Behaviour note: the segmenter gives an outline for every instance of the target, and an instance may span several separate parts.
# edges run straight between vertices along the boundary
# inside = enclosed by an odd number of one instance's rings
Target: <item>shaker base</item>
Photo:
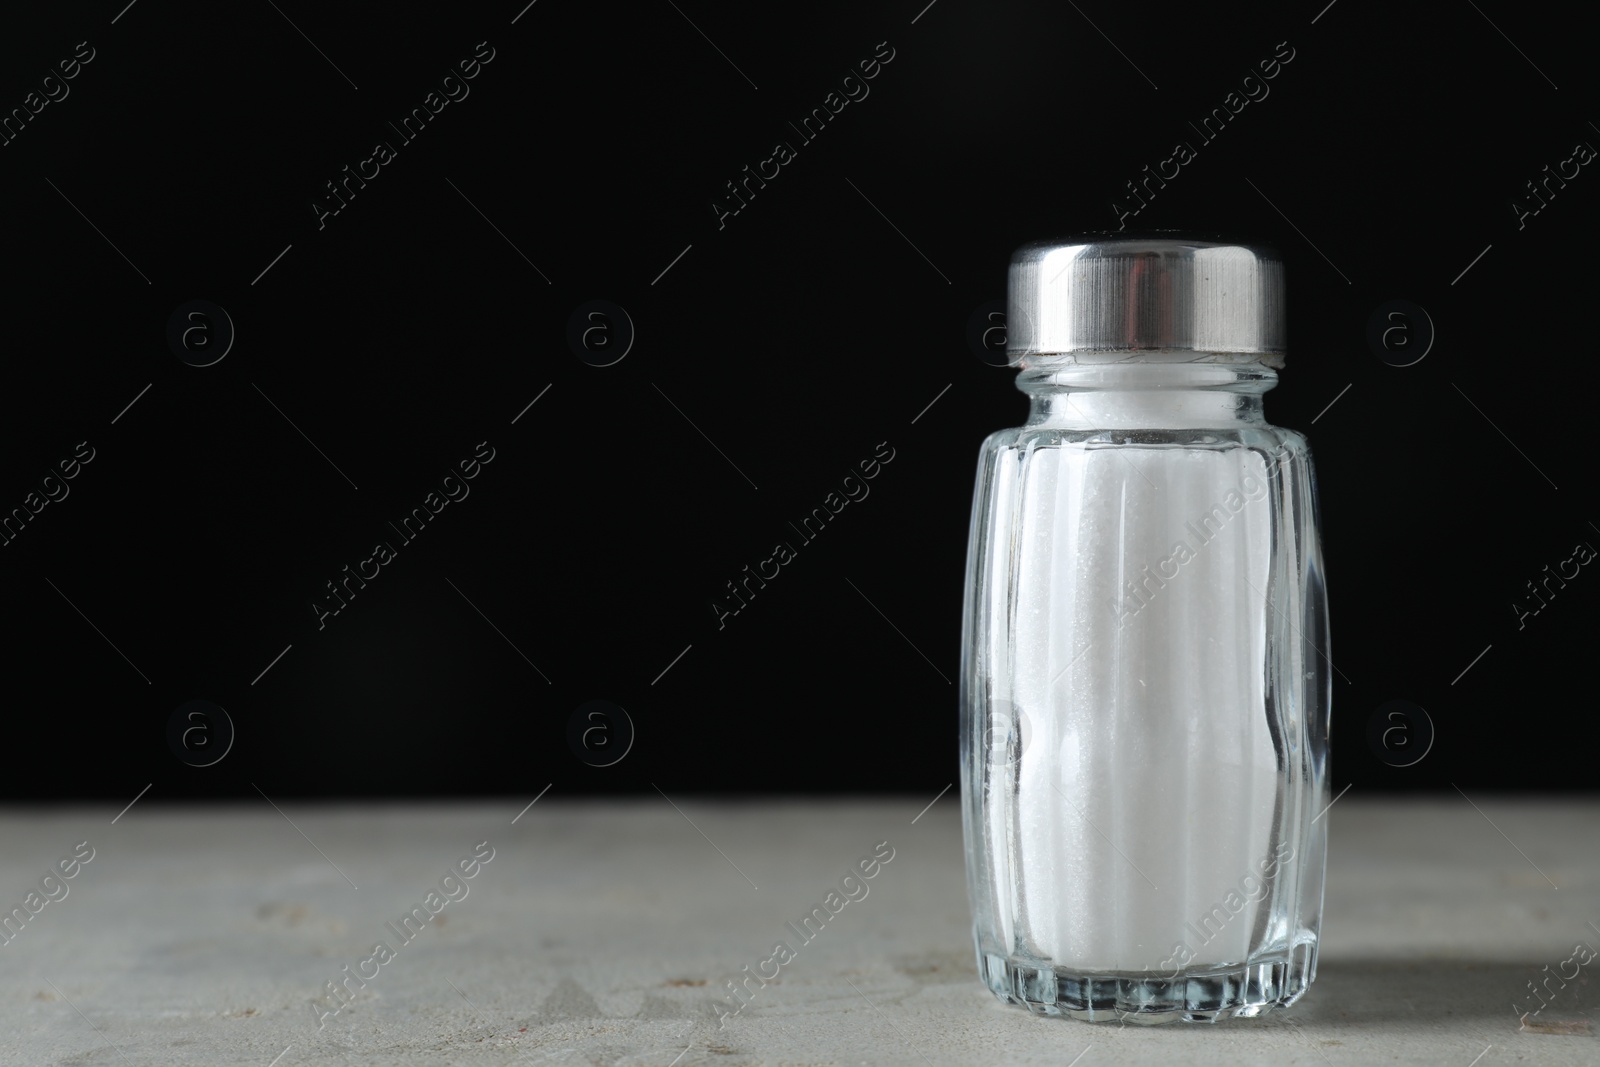
[[[1291,1004],[1303,995],[1315,973],[1315,946],[1305,944],[1286,959],[1218,968],[1167,978],[1155,975],[1123,974],[1092,975],[981,953],[977,962],[985,984],[1001,1000],[1041,1015],[1062,1016],[1093,1022],[1119,1021],[1146,1025],[1170,1022],[1215,1022],[1234,1017],[1252,1018]]]

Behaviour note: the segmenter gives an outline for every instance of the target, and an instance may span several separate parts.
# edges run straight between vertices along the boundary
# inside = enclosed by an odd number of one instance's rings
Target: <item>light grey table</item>
[[[1600,1063],[1599,959],[1581,970],[1537,1021],[1570,1034],[1522,1029],[1516,1013],[1530,982],[1560,968],[1580,939],[1600,947],[1600,803],[1441,799],[1418,802],[1343,797],[1329,813],[1332,838],[1320,977],[1298,1006],[1261,1020],[1147,1027],[1040,1018],[1001,1004],[978,982],[970,943],[955,790],[917,817],[926,800],[715,804],[680,796],[628,802],[571,803],[553,791],[519,816],[529,797],[459,806],[318,806],[258,803],[203,810],[166,808],[148,796],[113,822],[114,808],[10,809],[0,816],[0,908],[20,906],[52,865],[86,841],[92,855],[0,950],[0,1065],[590,1064],[640,1065],[1077,1063],[1312,1064],[1564,1065]],[[808,945],[787,929],[883,840],[895,855]],[[390,929],[481,841],[494,857],[436,899],[438,915],[406,944]],[[798,951],[740,1015],[719,1024],[725,982],[757,968],[780,939]],[[321,1018],[311,1002],[346,968],[372,976],[340,1012]],[[391,945],[393,959],[363,964],[379,939]]]

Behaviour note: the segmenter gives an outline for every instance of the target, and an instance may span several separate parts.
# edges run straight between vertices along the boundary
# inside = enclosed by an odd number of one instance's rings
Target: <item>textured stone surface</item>
[[[114,809],[10,809],[0,816],[0,905],[19,906],[54,862],[87,839],[95,855],[0,953],[0,1064],[133,1065],[407,1064],[907,1064],[1076,1063],[1387,1064],[1594,1064],[1600,1061],[1600,959],[1586,967],[1539,1018],[1580,1033],[1520,1031],[1515,1009],[1546,965],[1556,970],[1580,939],[1600,947],[1600,803],[1476,800],[1382,801],[1347,795],[1332,808],[1327,909],[1319,979],[1301,1003],[1279,1016],[1204,1026],[1123,1027],[1034,1017],[999,1003],[978,983],[970,945],[957,803],[953,790],[912,824],[926,801],[703,803],[687,797],[620,803],[566,803],[553,791],[512,825],[528,798],[453,806],[269,806],[264,802],[200,811],[165,808],[147,796],[113,824]],[[439,885],[445,870],[486,839],[495,857],[321,1029],[311,1003],[326,983],[396,938],[388,927]],[[787,929],[882,840],[895,857],[805,946]],[[779,939],[799,950],[744,1012],[720,1028],[715,1009],[726,981],[770,956]]]

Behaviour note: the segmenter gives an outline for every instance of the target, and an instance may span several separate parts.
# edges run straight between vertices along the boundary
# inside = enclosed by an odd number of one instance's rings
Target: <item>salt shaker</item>
[[[961,681],[963,822],[979,974],[996,996],[1037,1013],[1098,1021],[1209,1021],[1259,1014],[1299,999],[1315,975],[1324,881],[1330,692],[1328,627],[1314,475],[1305,437],[1265,422],[1262,395],[1274,386],[1286,352],[1282,259],[1266,246],[1158,235],[1136,238],[1110,234],[1028,245],[1014,253],[1009,272],[1006,351],[1032,407],[1026,425],[990,434],[980,452],[967,564]]]

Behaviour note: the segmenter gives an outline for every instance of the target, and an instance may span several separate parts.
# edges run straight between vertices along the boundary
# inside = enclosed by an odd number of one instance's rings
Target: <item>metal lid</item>
[[[1083,361],[1165,359],[1282,365],[1286,339],[1282,260],[1274,248],[1207,237],[1202,239],[1170,231],[1154,231],[1142,236],[1105,233],[1027,244],[1013,253],[1009,273],[1007,320],[1007,354],[1012,365],[1038,355],[1078,355]]]

